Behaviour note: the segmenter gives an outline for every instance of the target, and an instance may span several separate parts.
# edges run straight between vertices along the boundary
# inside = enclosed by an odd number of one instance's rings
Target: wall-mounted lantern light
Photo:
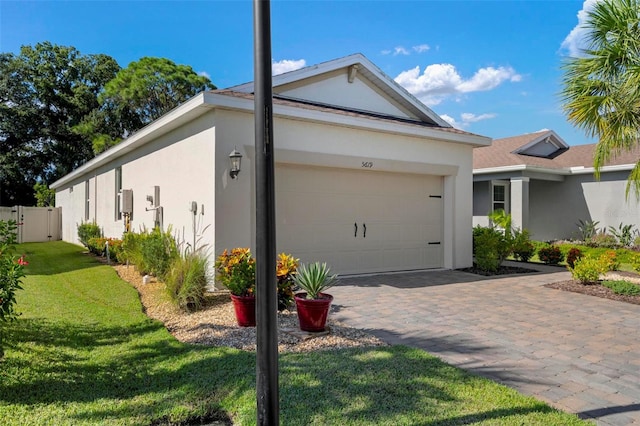
[[[229,173],[231,178],[235,179],[240,172],[241,170],[241,164],[242,154],[235,149],[230,153],[229,157],[231,162],[231,168]]]

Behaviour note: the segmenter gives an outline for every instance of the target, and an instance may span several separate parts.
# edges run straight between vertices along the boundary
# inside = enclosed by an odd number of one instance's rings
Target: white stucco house
[[[492,210],[502,209],[511,214],[514,226],[530,230],[533,239],[542,240],[565,239],[578,237],[578,221],[598,221],[598,228],[606,229],[611,226],[617,229],[620,224],[631,224],[640,230],[640,205],[632,193],[628,199],[625,195],[628,175],[640,157],[640,149],[615,155],[602,169],[599,181],[594,176],[593,160],[596,144],[570,146],[553,130],[544,130],[538,132],[494,140],[491,145],[474,149],[473,184],[473,224],[485,226],[490,222],[487,216]]]
[[[304,261],[327,261],[335,272],[347,274],[471,266],[472,262],[472,149],[491,144],[491,139],[454,129],[359,53],[273,77],[274,133],[276,176],[277,251],[292,254]],[[255,246],[255,231],[253,83],[201,93],[53,184],[57,206],[62,206],[62,236],[65,241],[77,243],[77,224],[93,220],[111,237],[122,237],[129,210],[131,230],[154,226],[154,219],[178,233],[188,243],[196,237],[206,244],[215,256],[226,248]],[[234,179],[230,178],[230,153],[235,149],[243,155],[240,174]]]

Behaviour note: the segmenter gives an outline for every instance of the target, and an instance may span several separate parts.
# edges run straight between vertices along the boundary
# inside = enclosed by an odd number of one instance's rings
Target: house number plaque
[[[373,162],[367,161],[363,161],[361,165],[362,168],[373,168]]]

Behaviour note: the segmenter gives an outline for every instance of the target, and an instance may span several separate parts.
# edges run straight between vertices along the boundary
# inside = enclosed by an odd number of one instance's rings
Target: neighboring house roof
[[[498,171],[530,169],[538,171],[542,170],[552,173],[567,174],[593,171],[593,160],[596,144],[569,146],[552,130],[544,130],[538,132],[494,140],[491,146],[474,148],[473,161],[474,174],[490,173]],[[640,159],[640,147],[629,152],[625,152],[614,156],[603,166],[602,171],[613,170],[630,170]],[[542,144],[553,144],[554,150],[540,148]]]

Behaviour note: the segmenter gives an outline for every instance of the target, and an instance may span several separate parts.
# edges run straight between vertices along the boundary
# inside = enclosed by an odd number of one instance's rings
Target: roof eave
[[[206,101],[208,92],[202,92],[141,129],[115,146],[100,154],[78,168],[51,184],[49,188],[57,189],[71,182],[78,177],[90,172],[107,163],[128,153],[150,141],[167,133],[185,123],[191,121],[206,112],[211,107]]]

